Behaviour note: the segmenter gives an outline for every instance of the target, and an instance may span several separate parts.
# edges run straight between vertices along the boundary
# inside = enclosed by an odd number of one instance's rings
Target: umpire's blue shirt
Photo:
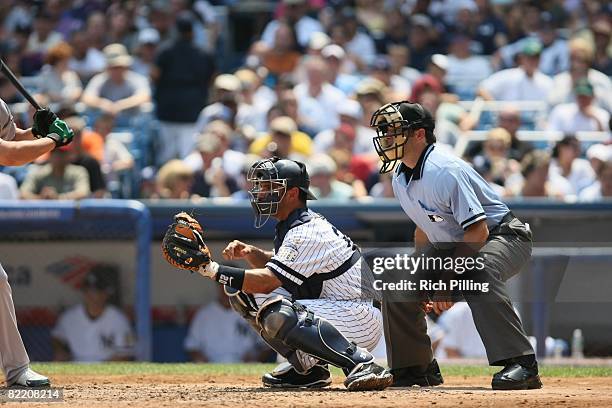
[[[427,236],[430,243],[455,242],[463,241],[464,229],[481,220],[486,220],[489,230],[498,225],[509,210],[485,180],[467,163],[461,159],[444,153],[430,144],[422,153],[413,170],[402,164],[395,169],[392,180],[393,190],[404,211],[411,219]]]

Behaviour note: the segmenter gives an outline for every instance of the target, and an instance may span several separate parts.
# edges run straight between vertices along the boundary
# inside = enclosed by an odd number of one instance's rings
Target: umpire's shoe
[[[500,371],[493,376],[492,383],[492,388],[495,390],[520,390],[537,389],[542,388],[542,383],[538,374],[538,367],[536,362],[531,366],[524,366],[517,363],[513,363],[508,365],[507,365]]]
[[[373,362],[366,362],[358,364],[355,368],[354,367],[345,379],[344,384],[349,391],[368,391],[383,390],[391,385],[393,381],[393,377],[391,373],[382,367]]]
[[[299,373],[289,362],[283,362],[270,373],[266,373],[262,378],[263,385],[267,387],[282,388],[321,388],[329,386],[332,382],[331,378],[331,374],[327,365],[320,362],[304,373]]]
[[[421,366],[414,366],[396,369],[392,369],[391,372],[393,375],[394,379],[392,387],[409,387],[417,385],[423,387],[442,385],[444,381],[436,359],[433,359],[431,363],[425,368]]]
[[[28,367],[15,381],[11,386],[20,387],[28,387],[32,388],[41,387],[50,387],[50,380],[46,377],[37,373]]]

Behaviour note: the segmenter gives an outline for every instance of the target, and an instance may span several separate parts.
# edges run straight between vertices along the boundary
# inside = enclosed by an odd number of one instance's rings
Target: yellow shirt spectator
[[[269,127],[270,133],[257,139],[250,145],[249,152],[261,156],[267,157],[271,154],[284,158],[294,154],[307,157],[312,154],[313,147],[312,139],[306,134],[298,130],[295,121],[287,116],[281,116],[272,120]]]

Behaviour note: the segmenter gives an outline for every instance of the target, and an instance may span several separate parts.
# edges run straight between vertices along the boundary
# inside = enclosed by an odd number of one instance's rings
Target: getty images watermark
[[[363,250],[362,275],[362,288],[367,288],[369,292],[375,291],[377,296],[393,301],[409,301],[420,300],[424,298],[443,297],[453,298],[458,295],[472,294],[479,295],[488,293],[490,285],[489,277],[486,271],[486,255],[465,251],[452,250],[418,253],[402,248],[367,248]]]

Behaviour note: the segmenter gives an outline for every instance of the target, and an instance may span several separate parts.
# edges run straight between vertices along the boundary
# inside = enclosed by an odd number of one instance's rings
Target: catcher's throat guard
[[[373,140],[374,146],[383,164],[380,170],[381,174],[386,173],[394,169],[398,161],[402,159],[404,155],[404,148],[409,136],[409,131],[425,126],[424,120],[416,120],[410,121],[405,118],[400,109],[402,104],[411,104],[408,102],[392,102],[383,106],[373,113],[370,123],[371,127],[375,128],[377,134]]]

